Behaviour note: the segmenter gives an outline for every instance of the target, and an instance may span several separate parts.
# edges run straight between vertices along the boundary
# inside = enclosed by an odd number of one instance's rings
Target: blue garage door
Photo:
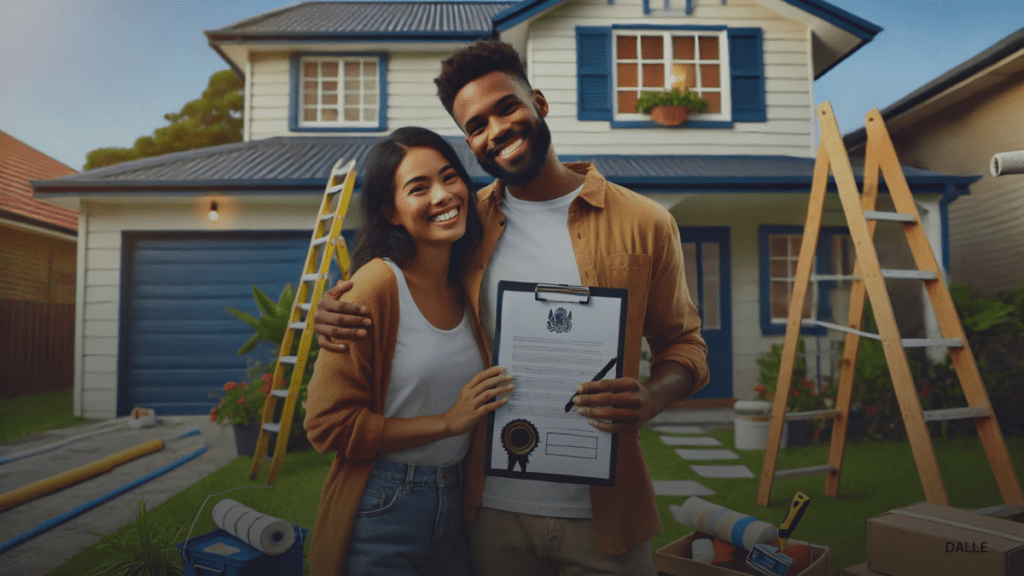
[[[270,360],[273,356],[269,345],[262,345],[246,357],[238,356],[237,351],[253,334],[253,330],[225,310],[228,305],[260,317],[251,292],[254,284],[276,301],[286,283],[296,286],[309,245],[310,231],[278,232],[152,233],[124,233],[123,251],[118,412],[122,416],[136,406],[155,408],[157,414],[205,414],[218,400],[212,397],[229,380],[242,381],[246,374],[246,358]]]

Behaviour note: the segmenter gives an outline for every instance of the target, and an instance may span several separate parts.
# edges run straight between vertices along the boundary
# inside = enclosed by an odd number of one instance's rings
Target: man
[[[620,434],[615,487],[599,487],[483,476],[486,424],[481,424],[467,461],[466,505],[474,567],[480,575],[654,574],[650,537],[661,530],[652,486],[637,438],[640,427],[672,403],[693,394],[708,382],[705,344],[699,333],[700,321],[686,289],[678,227],[666,210],[644,197],[606,181],[589,163],[563,165],[557,158],[545,120],[549,106],[541,91],[531,89],[518,56],[512,47],[493,39],[465,48],[444,61],[437,82],[440,100],[462,130],[480,165],[499,180],[479,192],[479,207],[486,231],[465,279],[469,303],[478,313],[489,341],[493,343],[498,281],[505,280],[626,288],[629,292],[623,378],[581,383],[575,407],[596,429]],[[346,287],[342,282],[320,300],[314,324],[322,348],[344,351],[333,339],[362,338],[372,323],[358,307],[336,301]],[[638,383],[640,347],[643,336],[647,337],[653,353],[650,381]]]

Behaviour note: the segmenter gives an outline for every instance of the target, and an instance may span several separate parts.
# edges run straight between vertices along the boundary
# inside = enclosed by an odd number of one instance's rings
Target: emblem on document
[[[501,432],[503,447],[508,455],[508,472],[513,472],[515,465],[519,464],[521,471],[525,474],[529,456],[539,443],[539,433],[535,426],[525,419],[517,419],[507,422]]]
[[[549,310],[549,315],[547,323],[547,329],[552,332],[559,333],[568,333],[572,328],[572,312],[560,307],[556,309]]]

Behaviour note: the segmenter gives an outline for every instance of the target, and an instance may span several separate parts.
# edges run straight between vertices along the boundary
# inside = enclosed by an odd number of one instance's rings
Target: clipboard
[[[619,435],[600,431],[586,422],[586,418],[566,409],[578,383],[597,379],[621,377],[629,293],[622,289],[553,284],[499,281],[498,289],[492,365],[504,365],[515,378],[516,387],[508,403],[488,415],[485,474],[508,478],[614,487]],[[595,373],[605,374],[614,365],[614,374],[595,378]]]

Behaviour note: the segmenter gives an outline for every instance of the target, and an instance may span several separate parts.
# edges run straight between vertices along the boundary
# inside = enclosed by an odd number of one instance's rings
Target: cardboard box
[[[869,519],[867,523],[867,548],[868,566],[872,571],[903,576],[1019,576],[1024,574],[1024,524],[978,514],[957,508],[932,503],[916,503]]]
[[[889,576],[884,574],[870,570],[867,563],[867,562],[848,567],[844,570],[844,576]]]
[[[690,558],[691,542],[699,533],[694,532],[657,550],[654,559],[654,564],[660,575],[671,576],[750,576],[750,573],[697,562]],[[834,559],[830,548],[826,546],[811,545],[811,553],[812,561],[806,569],[796,574],[790,574],[786,576],[831,576],[835,575]]]

